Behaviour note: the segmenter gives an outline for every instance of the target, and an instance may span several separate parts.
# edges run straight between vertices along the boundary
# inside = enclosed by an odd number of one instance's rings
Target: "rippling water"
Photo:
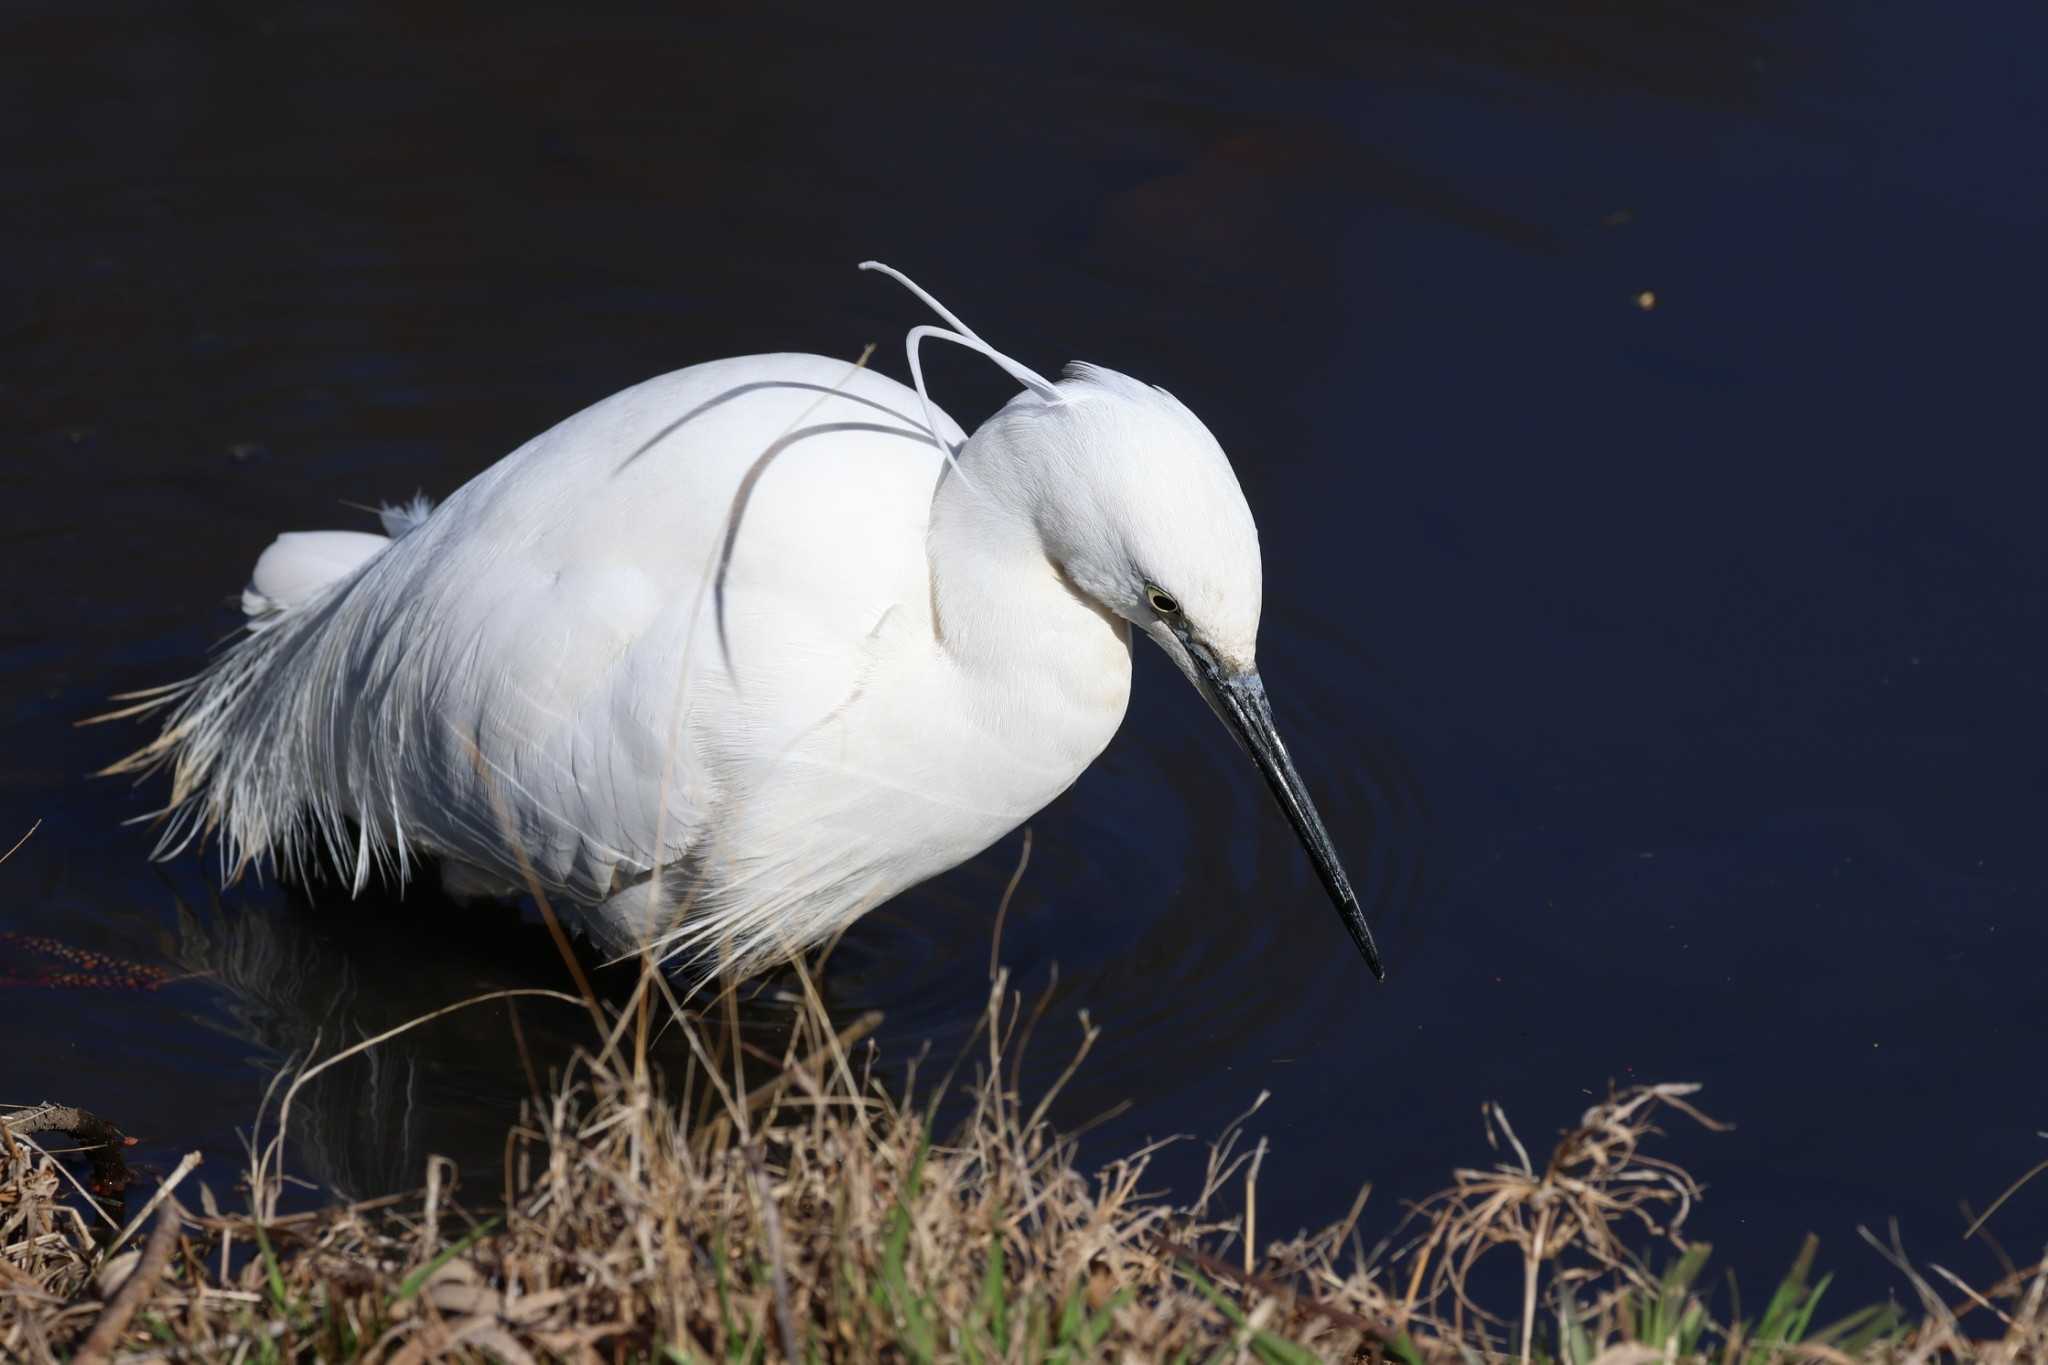
[[[633,380],[715,355],[781,348],[895,359],[910,311],[851,263],[876,254],[915,273],[988,335],[1041,368],[1074,354],[1164,382],[1202,414],[1234,456],[1263,530],[1268,605],[1261,655],[1284,728],[1368,901],[1392,974],[1374,989],[1254,777],[1186,685],[1147,652],[1123,737],[1041,818],[1002,948],[1029,990],[1059,984],[1034,1056],[1056,1066],[1085,1008],[1107,1033],[1062,1109],[1070,1123],[1133,1099],[1092,1150],[1171,1131],[1208,1133],[1269,1089],[1262,1224],[1329,1218],[1371,1177],[1381,1227],[1454,1164],[1481,1160],[1476,1105],[1496,1097],[1538,1138],[1612,1080],[1699,1079],[1735,1134],[1673,1143],[1713,1186],[1696,1228],[1771,1268],[1812,1228],[1860,1294],[1888,1283],[1850,1229],[1895,1213],[1929,1247],[2043,1153],[2043,700],[2048,698],[2038,421],[2042,93],[2025,59],[2048,35],[2038,8],[1943,23],[1899,5],[1467,4],[1159,10],[1148,17],[893,8],[514,18],[482,6],[106,12],[16,6],[0,26],[19,76],[0,310],[7,410],[4,838],[44,821],[3,871],[0,1099],[79,1102],[129,1127],[161,1166],[197,1145],[224,1187],[261,1087],[281,1061],[495,985],[560,984],[552,948],[530,918],[244,883],[220,893],[200,858],[153,866],[131,819],[161,794],[82,777],[137,742],[138,731],[72,729],[109,694],[185,674],[224,633],[252,560],[277,530],[355,524],[348,504],[450,489],[532,433]],[[428,1151],[455,1152],[483,1185],[525,1075],[496,1008],[434,1024],[319,1091],[293,1158],[302,1174],[355,1193],[405,1182]],[[958,1047],[982,999],[993,911],[1020,851],[1020,838],[863,920],[831,963],[834,1009],[885,1009],[887,1056]],[[1008,393],[964,357],[933,357],[936,395],[970,428]],[[532,1004],[520,1017],[543,1058],[579,1040],[578,1020]],[[2008,1245],[2048,1236],[2048,1202],[2033,1192],[2000,1215]]]

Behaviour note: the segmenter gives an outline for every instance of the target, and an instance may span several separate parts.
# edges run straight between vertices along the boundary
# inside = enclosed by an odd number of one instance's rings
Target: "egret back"
[[[762,776],[860,693],[880,644],[929,624],[929,583],[924,536],[942,457],[924,432],[916,395],[876,373],[822,357],[780,354],[714,362],[644,382],[567,419],[473,479],[428,516],[320,589],[283,604],[200,675],[157,699],[171,708],[163,734],[124,767],[170,766],[174,785],[161,852],[215,833],[228,870],[266,862],[302,875],[331,860],[359,887],[380,867],[404,879],[422,852],[457,858],[517,886],[529,879],[577,904],[596,905],[644,880],[654,867],[703,864],[710,811],[727,811],[766,788]],[[735,865],[721,875],[731,885],[764,871]],[[940,414],[945,439],[959,443],[961,432]]]

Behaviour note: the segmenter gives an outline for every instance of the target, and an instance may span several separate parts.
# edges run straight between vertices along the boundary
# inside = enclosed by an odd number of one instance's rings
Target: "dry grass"
[[[873,1080],[868,1018],[834,1032],[800,967],[805,1009],[778,1056],[744,1046],[730,1000],[709,1018],[682,1009],[651,970],[623,1006],[578,996],[602,1027],[590,1050],[533,1103],[507,1137],[506,1183],[484,1216],[456,1198],[449,1164],[430,1159],[415,1195],[308,1213],[279,1212],[293,1096],[313,1075],[380,1041],[373,1038],[279,1079],[251,1138],[246,1209],[228,1213],[182,1169],[118,1230],[48,1149],[0,1124],[0,1358],[30,1361],[94,1358],[93,1329],[120,1360],[872,1361],[1229,1361],[1546,1359],[1612,1365],[1651,1360],[2048,1360],[2048,1275],[2037,1265],[1982,1293],[1957,1286],[1953,1305],[1891,1244],[1884,1244],[1922,1301],[1915,1323],[1874,1311],[1816,1329],[1810,1247],[1756,1323],[1716,1323],[1695,1284],[1705,1257],[1680,1232],[1699,1189],[1686,1172],[1641,1150],[1662,1111],[1704,1122],[1681,1085],[1631,1089],[1593,1106],[1539,1167],[1496,1106],[1486,1110],[1487,1138],[1508,1157],[1489,1169],[1455,1171],[1452,1186],[1411,1210],[1399,1238],[1368,1252],[1354,1233],[1363,1193],[1344,1220],[1310,1237],[1260,1244],[1246,1233],[1265,1143],[1246,1145],[1241,1123],[1213,1144],[1205,1185],[1183,1204],[1146,1191],[1149,1150],[1084,1171],[1074,1142],[1045,1121],[1051,1095],[1020,1097],[1014,1077],[1035,1015],[997,980],[973,1047],[947,1074],[891,1095]],[[1473,1270],[1495,1249],[1520,1268],[1520,1293],[1489,1305]],[[680,1030],[697,1065],[668,1080],[646,1062],[658,1030]],[[940,1094],[962,1096],[966,1118],[941,1135],[930,1124]]]

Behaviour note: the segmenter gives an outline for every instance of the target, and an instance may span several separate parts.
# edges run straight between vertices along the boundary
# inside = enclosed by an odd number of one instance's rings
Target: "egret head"
[[[1024,394],[991,420],[992,433],[1012,458],[997,477],[1027,482],[1023,491],[1048,557],[1079,592],[1151,636],[1193,678],[1189,646],[1198,642],[1231,672],[1253,671],[1262,599],[1262,571],[1257,529],[1229,461],[1207,428],[1173,396],[1114,371],[1079,363],[1070,367],[1055,403]]]
[[[1262,598],[1262,566],[1256,526],[1228,459],[1203,423],[1172,395],[1109,369],[1076,363],[1057,385],[991,347],[917,286],[887,267],[866,263],[892,275],[924,299],[954,330],[920,326],[909,334],[910,365],[921,399],[924,393],[916,345],[930,336],[979,350],[1025,384],[1026,390],[986,423],[973,439],[988,457],[973,475],[991,503],[1030,518],[1047,559],[1076,592],[1143,631],[1170,656],[1253,761],[1302,844],[1355,944],[1376,976],[1385,976],[1372,936],[1330,838],[1280,737],[1255,657]]]
[[[1172,658],[1255,763],[1305,849],[1350,934],[1376,977],[1385,975],[1370,932],[1331,840],[1280,737],[1256,661],[1256,642],[1262,602],[1262,567],[1256,526],[1227,457],[1199,418],[1168,393],[1098,366],[1074,365],[1053,402],[1027,392],[991,420],[1004,447],[1015,454],[1008,471],[1025,470],[1041,540],[1051,561],[1077,590],[1145,632]]]

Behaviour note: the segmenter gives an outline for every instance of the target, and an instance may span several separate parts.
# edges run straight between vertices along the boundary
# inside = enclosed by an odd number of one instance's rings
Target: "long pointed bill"
[[[1384,968],[1366,920],[1321,819],[1278,733],[1263,683],[1258,673],[1225,674],[1205,649],[1188,651],[1217,711],[1258,766],[1270,790],[1303,845],[1342,922],[1376,978],[1384,981]]]

